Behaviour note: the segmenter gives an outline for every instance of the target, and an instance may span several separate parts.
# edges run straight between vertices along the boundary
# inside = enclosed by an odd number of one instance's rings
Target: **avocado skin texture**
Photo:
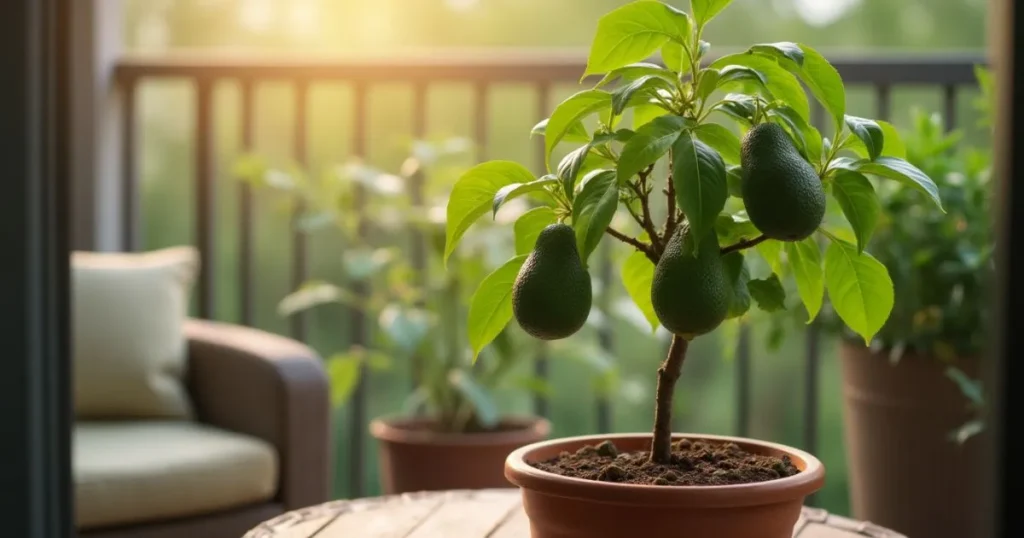
[[[741,190],[749,219],[766,237],[783,241],[799,241],[809,236],[820,226],[826,210],[826,195],[821,181],[813,168],[799,153],[782,127],[773,123],[764,123],[753,127],[744,137],[741,149],[741,163],[742,167]]]
[[[732,291],[726,270],[721,258],[719,242],[713,230],[702,238],[695,257],[693,236],[686,227],[680,227],[668,241],[654,272],[651,293],[653,308],[662,325],[671,332],[687,339],[712,331],[724,321],[728,313],[732,299]]]
[[[592,302],[592,291],[590,275],[583,267],[572,228],[564,224],[552,224],[543,229],[539,235],[534,249],[526,259],[517,276],[512,289],[512,303],[514,316],[522,329],[533,337],[544,340],[555,340],[567,337],[578,331],[585,323],[590,313]]]

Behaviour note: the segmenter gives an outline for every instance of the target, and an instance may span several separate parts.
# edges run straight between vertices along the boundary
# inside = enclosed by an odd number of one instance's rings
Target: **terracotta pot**
[[[550,424],[546,419],[531,417],[510,417],[502,421],[498,429],[488,432],[454,434],[437,432],[431,420],[416,418],[378,419],[370,423],[371,434],[378,440],[381,481],[384,494],[391,494],[435,490],[496,488],[512,487],[503,475],[503,463],[508,454],[519,447],[546,439],[550,431]]]
[[[505,472],[509,480],[522,488],[523,502],[530,521],[532,538],[614,538],[651,536],[685,536],[689,538],[791,538],[805,497],[819,489],[824,484],[824,469],[819,460],[804,452],[776,444],[741,438],[705,435],[677,435],[676,439],[706,440],[714,442],[734,442],[749,452],[775,456],[788,455],[802,472],[793,476],[760,483],[724,486],[662,486],[609,483],[560,476],[534,468],[529,463],[553,458],[563,451],[573,452],[584,446],[612,440],[621,451],[650,450],[651,434],[618,434],[567,438],[538,443],[516,450],[506,459]]]
[[[950,433],[972,418],[966,401],[954,382],[945,376],[945,365],[933,358],[908,355],[892,365],[886,356],[873,353],[862,345],[846,343],[842,350],[845,414],[845,430],[853,515],[856,519],[865,519],[915,538],[962,538],[975,535],[985,511],[978,505],[983,485],[981,479],[983,456],[981,439],[974,438],[961,446],[950,439]],[[969,360],[956,365],[970,375],[977,369],[977,360]]]

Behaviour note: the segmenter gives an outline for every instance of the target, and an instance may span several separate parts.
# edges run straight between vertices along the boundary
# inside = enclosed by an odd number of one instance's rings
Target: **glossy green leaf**
[[[497,425],[500,419],[500,414],[497,404],[489,392],[473,378],[470,373],[462,370],[452,370],[448,376],[449,383],[472,405],[475,419],[483,428],[491,428]]]
[[[739,137],[734,133],[720,124],[714,123],[706,123],[697,127],[694,131],[698,138],[703,142],[718,152],[725,162],[732,164],[740,164],[740,149],[741,145]]]
[[[618,79],[628,83],[646,76],[654,76],[659,77],[670,83],[674,83],[675,75],[666,68],[653,63],[639,62],[615,69],[606,74],[595,86],[596,90]]]
[[[727,167],[727,176],[726,178],[727,182],[728,194],[733,197],[742,198],[742,167],[739,165],[731,165]]]
[[[869,159],[875,160],[882,154],[884,146],[884,132],[878,123],[873,120],[847,115],[845,118],[845,123],[847,127],[864,145],[867,151]]]
[[[571,202],[574,196],[575,182],[586,160],[590,154],[591,145],[587,144],[568,153],[560,162],[557,169],[557,174],[561,182],[562,188],[564,193]]]
[[[833,239],[825,253],[825,281],[832,306],[844,323],[863,338],[867,345],[888,319],[894,304],[894,292],[892,282],[884,265],[866,252],[858,252],[857,247],[844,241]]]
[[[718,88],[721,77],[721,72],[717,69],[709,68],[704,70],[700,78],[697,89],[697,97],[702,100],[706,100]]]
[[[873,186],[861,173],[847,171],[841,171],[834,178],[831,191],[841,208],[856,235],[858,250],[863,251],[866,247],[877,225],[881,212],[881,205]]]
[[[590,142],[590,136],[582,122],[578,121],[569,126],[564,135],[561,141],[568,142]],[[531,138],[536,135],[545,136],[550,117],[543,120],[534,126],[531,131]]]
[[[527,256],[523,254],[513,258],[485,277],[471,299],[468,316],[467,329],[469,341],[473,351],[474,361],[482,349],[492,341],[505,327],[512,318],[512,287]]]
[[[883,131],[884,145],[881,155],[905,159],[906,157],[906,147],[898,130],[890,123],[879,120],[875,120]]]
[[[852,166],[855,170],[863,173],[896,180],[905,184],[927,195],[940,209],[944,211],[937,186],[932,179],[919,169],[905,160],[899,158],[882,156],[873,161],[859,161]]]
[[[517,255],[529,254],[534,248],[537,238],[542,230],[549,225],[556,223],[556,215],[553,209],[549,207],[543,206],[528,210],[524,213],[515,221],[514,226],[515,246]]]
[[[703,28],[706,24],[709,21],[729,5],[733,0],[691,0],[691,11],[693,15],[694,21],[698,28]]]
[[[633,130],[638,132],[640,128],[648,124],[657,118],[670,114],[667,110],[655,104],[647,104],[637,106],[632,108],[633,122]]]
[[[673,88],[672,83],[666,81],[660,77],[651,75],[647,75],[631,82],[619,88],[612,92],[612,113],[619,116],[627,107],[631,102],[638,103],[637,98],[651,94],[658,89],[662,89],[669,90]]]
[[[768,90],[766,77],[756,70],[750,67],[739,65],[728,65],[721,68],[717,88],[724,91],[730,91],[735,88],[744,89],[752,87],[760,89]],[[767,95],[772,94],[769,90]]]
[[[522,165],[511,161],[490,161],[476,166],[467,171],[455,184],[449,197],[446,213],[446,236],[444,258],[445,263],[469,227],[492,207],[494,197],[501,188],[516,183],[529,183],[535,179],[532,173]]]
[[[766,312],[774,312],[785,309],[785,291],[778,276],[774,273],[765,279],[750,280],[747,285],[750,295],[757,304],[760,309]]]
[[[835,121],[836,134],[840,132],[845,119],[846,101],[845,91],[841,77],[836,69],[822,55],[812,48],[803,44],[799,45],[804,54],[804,61],[802,66],[795,63],[786,63],[793,72],[799,74],[800,78]]]
[[[683,45],[676,41],[669,41],[662,46],[661,51],[662,60],[668,69],[676,73],[681,74],[688,73],[691,69],[691,62],[690,57]]]
[[[776,43],[760,44],[752,46],[749,50],[753,53],[770,57],[778,61],[784,59],[790,60],[798,66],[802,66],[805,58],[804,52],[798,44],[790,42],[778,42]]]
[[[724,246],[733,244],[742,240],[751,239],[761,234],[744,214],[735,214],[723,213],[716,218],[715,230],[719,240],[720,244]]]
[[[687,43],[691,32],[691,23],[688,15],[664,3],[653,1],[640,1],[627,4],[606,14],[599,20],[596,35],[592,44],[584,76],[597,73],[606,73],[617,68],[646,59],[670,40],[680,43]]]
[[[551,195],[547,188],[559,183],[559,179],[549,175],[527,183],[520,183],[508,185],[500,189],[495,195],[493,201],[493,213],[495,216],[502,205],[508,201],[528,193],[544,193],[551,199]]]
[[[710,65],[721,70],[730,65],[744,66],[755,70],[761,74],[765,81],[765,86],[774,98],[782,101],[792,108],[803,118],[809,118],[809,102],[805,91],[796,74],[792,73],[771,58],[761,55],[748,52],[728,55],[718,59]]]
[[[699,245],[699,238],[704,237],[712,228],[718,215],[723,209],[728,196],[725,164],[718,152],[697,138],[692,132],[684,131],[673,145],[673,163],[672,177],[677,204],[687,217],[693,234],[695,245]]]
[[[552,114],[545,130],[545,164],[549,167],[550,156],[553,150],[563,139],[569,130],[588,116],[606,109],[610,109],[612,100],[611,94],[602,90],[584,90],[571,96],[558,105]]]
[[[573,203],[573,228],[575,232],[578,247],[582,262],[586,266],[590,255],[596,248],[613,218],[618,205],[618,186],[615,171],[601,171],[585,184]]]
[[[624,183],[648,166],[655,163],[659,159],[670,149],[686,125],[686,120],[682,117],[671,115],[665,115],[657,118],[637,130],[635,135],[625,144],[620,155],[617,170],[617,176],[620,184]]]
[[[744,255],[739,252],[732,252],[724,257],[722,260],[730,282],[732,286],[732,299],[727,317],[729,319],[742,316],[749,310],[751,303],[751,297],[748,285],[750,281],[750,275],[745,263]]]
[[[655,266],[646,255],[638,251],[633,251],[626,260],[621,270],[621,276],[623,284],[630,297],[650,324],[652,332],[659,326],[659,321],[654,311],[651,296],[651,290]]]
[[[781,241],[769,239],[758,244],[755,248],[774,273],[779,274],[783,274],[783,266],[781,254],[783,250],[783,245]]]
[[[808,313],[808,324],[816,318],[822,307],[825,287],[821,256],[818,245],[812,236],[801,241],[793,242],[787,242],[785,246],[786,254],[796,282],[798,293]]]
[[[769,117],[780,122],[796,139],[798,147],[802,147],[807,158],[813,165],[821,162],[823,156],[822,137],[819,131],[815,128],[793,108],[788,106],[773,107],[769,112]]]

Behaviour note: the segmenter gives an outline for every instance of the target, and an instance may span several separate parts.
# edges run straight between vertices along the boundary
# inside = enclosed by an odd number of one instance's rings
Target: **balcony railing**
[[[353,155],[366,156],[369,121],[367,99],[376,83],[405,83],[412,87],[412,135],[426,136],[428,87],[439,82],[461,82],[474,88],[472,135],[479,147],[485,148],[489,130],[488,105],[494,85],[506,83],[529,84],[535,96],[535,120],[545,118],[553,107],[552,88],[556,85],[575,85],[584,69],[584,58],[580,54],[492,53],[480,55],[445,55],[420,58],[347,60],[255,60],[247,58],[218,59],[172,56],[149,58],[123,58],[115,72],[123,102],[122,124],[122,179],[123,243],[133,250],[140,247],[141,230],[137,104],[139,85],[155,79],[188,80],[194,87],[195,152],[194,157],[194,236],[203,259],[198,287],[198,314],[203,317],[212,317],[216,286],[237,286],[241,323],[253,324],[254,315],[253,291],[258,279],[253,269],[254,235],[253,194],[247,184],[238,182],[238,274],[234,282],[216,282],[215,208],[214,85],[227,80],[241,85],[241,149],[253,150],[255,122],[254,87],[265,81],[286,81],[294,86],[294,129],[291,139],[293,157],[301,164],[308,164],[309,85],[328,81],[349,84],[353,95],[349,117],[354,135]],[[892,114],[892,90],[897,87],[916,86],[938,89],[948,129],[956,126],[959,91],[976,85],[974,67],[985,62],[982,57],[964,56],[936,58],[832,58],[848,87],[870,88],[874,95],[876,117],[887,120]],[[803,382],[803,447],[813,452],[817,446],[819,401],[820,333],[814,323],[805,334],[805,375]],[[367,419],[367,380],[363,375],[350,403],[350,429],[340,442],[349,453],[349,495],[363,494],[364,451]],[[736,359],[736,434],[749,434],[752,390],[750,333],[741,329]],[[294,232],[290,275],[296,287],[308,278],[307,240],[302,232]],[[610,402],[598,398],[594,411],[599,430],[611,429]],[[356,312],[351,319],[353,343],[366,343],[366,321]],[[294,317],[290,335],[305,340],[308,331],[305,316]],[[599,344],[610,351],[613,336],[607,328],[599,332]],[[542,141],[537,142],[535,169],[544,170]],[[538,395],[534,409],[543,416],[548,412],[547,400]],[[536,357],[535,373],[547,376],[546,358]],[[825,114],[819,105],[813,109],[814,122],[821,127]],[[599,270],[607,281],[613,270],[606,261]],[[423,267],[423,256],[413,256],[413,261]]]

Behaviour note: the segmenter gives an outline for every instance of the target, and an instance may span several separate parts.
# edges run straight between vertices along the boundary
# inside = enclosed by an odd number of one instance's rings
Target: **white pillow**
[[[189,418],[192,412],[184,382],[187,353],[187,343],[183,334],[183,324],[188,314],[189,299],[198,269],[199,254],[193,247],[173,247],[144,253],[117,253],[73,252],[71,257],[72,311],[75,410],[77,418]]]

